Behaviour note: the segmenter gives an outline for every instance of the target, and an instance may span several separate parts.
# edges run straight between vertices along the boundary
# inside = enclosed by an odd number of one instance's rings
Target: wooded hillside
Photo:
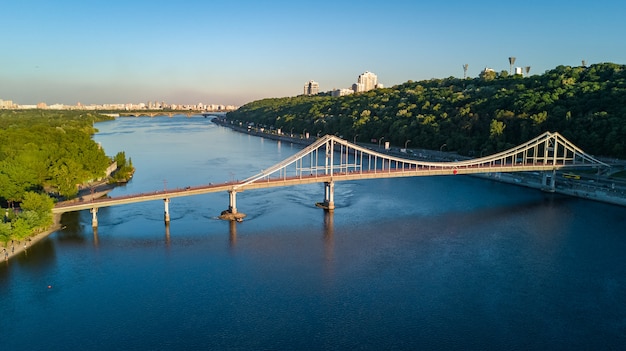
[[[89,180],[104,176],[105,171],[111,161],[104,152],[91,138],[95,131],[93,123],[110,118],[99,114],[75,111],[59,111],[30,110],[26,111],[0,111],[0,198],[10,203],[20,202],[28,191],[41,192],[45,189],[66,197],[73,197],[78,191],[77,185]]]
[[[302,134],[305,130],[312,135],[337,134],[352,142],[356,135],[357,141],[368,142],[382,138],[401,148],[410,139],[410,147],[438,149],[445,144],[447,150],[470,156],[493,153],[522,143],[546,131],[559,132],[587,152],[595,155],[626,158],[626,66],[610,63],[603,63],[585,67],[560,66],[543,74],[527,77],[494,73],[471,79],[447,78],[416,82],[411,81],[392,87],[340,97],[332,97],[328,94],[259,100],[245,105],[236,111],[228,113],[226,118],[289,132],[293,129],[294,134]]]

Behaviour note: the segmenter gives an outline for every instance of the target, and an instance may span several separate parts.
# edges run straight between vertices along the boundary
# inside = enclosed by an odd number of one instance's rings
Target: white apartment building
[[[13,108],[13,102],[10,100],[4,100],[0,99],[0,108],[6,109],[10,109]]]
[[[367,91],[371,90],[375,88],[377,84],[377,77],[374,73],[367,71],[366,71],[358,77],[357,83],[361,85],[363,85],[362,86],[364,90],[362,91]]]
[[[304,88],[304,95],[315,95],[319,93],[319,83],[316,82],[312,80],[308,81],[310,82],[305,83]]]
[[[382,84],[378,84],[378,80],[376,75],[371,72],[367,71],[359,75],[357,82],[352,87],[354,92],[363,92],[382,87]]]
[[[351,89],[347,89],[343,88],[341,89],[336,89],[332,91],[331,96],[334,97],[338,97],[353,94],[355,90]]]

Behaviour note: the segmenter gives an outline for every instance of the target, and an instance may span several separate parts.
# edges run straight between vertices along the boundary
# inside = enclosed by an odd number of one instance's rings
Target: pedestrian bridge
[[[92,201],[78,201],[57,203],[52,213],[60,213],[88,209],[93,213],[93,226],[97,226],[97,208],[147,201],[163,200],[165,204],[165,221],[169,222],[169,202],[172,198],[218,192],[229,192],[229,208],[222,212],[222,219],[241,220],[245,215],[238,212],[236,204],[236,194],[247,190],[315,183],[325,183],[324,199],[316,205],[328,210],[334,210],[334,182],[382,178],[453,175],[499,172],[543,172],[542,185],[546,190],[555,190],[555,172],[561,169],[593,167],[591,168],[609,167],[609,165],[585,153],[558,133],[547,132],[529,141],[505,151],[480,158],[447,162],[432,162],[398,157],[356,145],[333,135],[325,135],[292,156],[244,180],[217,184],[213,184],[116,197],[96,199]]]

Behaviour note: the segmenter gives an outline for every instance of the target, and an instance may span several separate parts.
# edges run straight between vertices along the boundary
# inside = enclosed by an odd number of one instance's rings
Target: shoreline
[[[43,239],[63,228],[61,221],[62,214],[53,214],[53,224],[45,230],[41,232],[22,240],[13,242],[13,246],[9,241],[6,245],[0,243],[0,260],[8,262],[11,259],[25,252],[27,253],[30,248],[38,242]],[[97,192],[80,194],[76,199],[68,200],[68,202],[74,202],[82,200],[87,201],[107,195],[114,187],[108,184],[103,184],[101,190]]]
[[[61,214],[53,214],[53,224],[47,229],[35,235],[19,241],[15,242],[13,246],[11,243],[7,243],[6,246],[0,245],[6,251],[2,251],[2,255],[1,259],[8,262],[11,259],[19,255],[24,252],[28,253],[28,249],[41,240],[47,237],[51,234],[61,229],[62,229],[61,220]]]

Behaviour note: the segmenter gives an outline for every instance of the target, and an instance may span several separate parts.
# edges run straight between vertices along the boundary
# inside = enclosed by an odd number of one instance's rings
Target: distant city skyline
[[[190,110],[219,111],[231,111],[235,110],[239,107],[234,105],[212,104],[208,104],[200,102],[195,104],[185,104],[167,103],[163,101],[153,101],[133,103],[115,103],[93,104],[84,104],[80,103],[74,104],[61,104],[57,103],[49,105],[45,102],[40,102],[36,104],[23,104],[10,100],[4,100],[0,98],[0,110],[5,109],[37,109],[60,110],[171,110],[186,111]]]
[[[157,101],[175,101],[179,104],[195,104],[199,101],[238,106],[263,98],[302,95],[302,83],[314,78],[322,92],[348,88],[358,74],[367,70],[377,73],[388,87],[406,82],[453,77],[477,77],[486,66],[498,72],[510,70],[509,57],[515,57],[517,67],[532,67],[530,74],[541,74],[560,65],[579,66],[584,59],[588,65],[604,62],[626,64],[626,47],[622,44],[626,23],[622,19],[626,2],[602,1],[590,8],[562,0],[531,1],[522,5],[492,0],[480,0],[470,3],[457,0],[420,2],[407,0],[370,1],[322,0],[313,3],[270,0],[263,2],[248,0],[199,2],[187,0],[172,2],[157,0],[146,6],[144,2],[112,0],[104,3],[73,0],[56,1],[30,0],[6,2],[2,7],[3,17],[0,26],[3,36],[0,60],[0,98],[22,104],[95,104]],[[300,30],[307,23],[307,31]]]

